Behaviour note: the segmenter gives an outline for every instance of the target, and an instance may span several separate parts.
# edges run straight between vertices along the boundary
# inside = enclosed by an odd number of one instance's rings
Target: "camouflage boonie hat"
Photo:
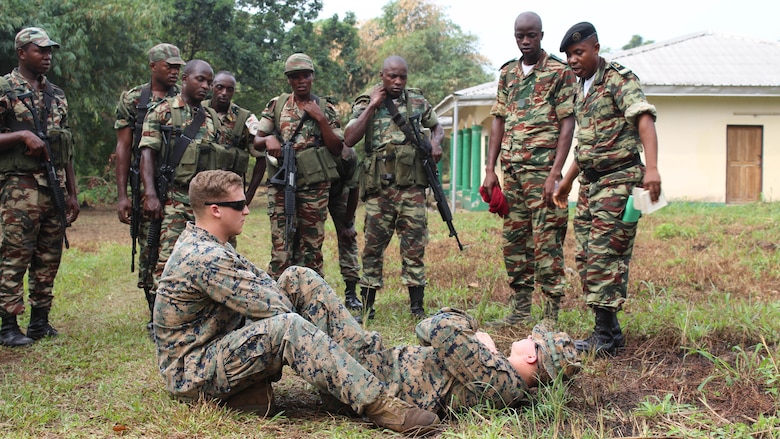
[[[151,48],[148,52],[149,56],[149,60],[151,63],[159,61],[163,61],[173,65],[186,65],[185,61],[181,58],[179,49],[174,45],[166,43],[161,43]]]
[[[562,40],[560,47],[560,52],[565,52],[567,47],[573,44],[576,44],[594,36],[597,34],[595,27],[590,22],[581,22],[574,25],[567,31]]]
[[[50,39],[48,35],[43,29],[36,27],[27,27],[18,32],[15,38],[15,48],[17,49],[22,47],[29,43],[33,43],[40,47],[60,47],[60,44]]]
[[[284,72],[286,76],[289,73],[297,71],[309,71],[314,72],[314,69],[312,59],[308,55],[301,53],[294,53],[286,60]]]
[[[531,336],[538,348],[539,374],[539,382],[546,383],[555,379],[559,374],[563,374],[563,380],[569,380],[580,371],[581,366],[573,339],[567,334],[563,332],[550,332],[544,324],[538,324],[533,328]]]

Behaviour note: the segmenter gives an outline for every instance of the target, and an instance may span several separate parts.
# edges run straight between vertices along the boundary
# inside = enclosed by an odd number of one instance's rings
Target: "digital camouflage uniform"
[[[194,214],[189,203],[188,186],[191,179],[198,172],[215,168],[205,157],[204,148],[222,145],[219,142],[221,134],[218,130],[210,113],[205,108],[200,111],[206,111],[206,119],[188,146],[177,168],[172,186],[169,187],[169,196],[165,206],[161,231],[158,262],[154,272],[157,281],[178,238],[188,221],[194,221]],[[180,94],[160,102],[149,111],[143,126],[143,136],[140,143],[140,148],[152,148],[156,153],[158,166],[168,155],[161,135],[161,127],[173,125],[171,111],[180,112],[183,131],[193,119],[193,108],[186,104]],[[242,162],[237,164],[236,174],[242,169],[246,170],[246,165]],[[169,148],[171,152],[175,143],[175,138],[171,138]],[[215,154],[212,148],[208,154]],[[248,161],[248,151],[246,151],[246,161]]]
[[[135,137],[135,129],[137,121],[138,107],[143,89],[152,86],[149,82],[135,87],[122,93],[116,107],[116,118],[113,129],[118,130],[129,127],[133,130],[133,134]],[[138,246],[138,288],[145,288],[144,283],[151,279],[151,274],[148,265],[148,261],[149,255],[146,247],[148,234],[149,220],[144,215],[140,215]],[[149,101],[146,106],[150,107],[165,98],[159,98],[150,92]],[[132,164],[136,159],[136,145],[132,145],[130,159]],[[168,96],[174,96],[179,93],[179,87],[175,85],[169,91]],[[143,182],[141,182],[139,189],[141,192],[141,203],[143,203]],[[152,288],[152,285],[147,285],[146,288]]]
[[[544,184],[552,169],[561,128],[560,121],[573,114],[573,97],[576,79],[572,71],[559,59],[542,51],[542,56],[528,75],[524,75],[520,60],[512,60],[501,67],[496,101],[490,113],[505,120],[500,156],[504,177],[504,194],[510,211],[504,219],[503,232],[504,241],[503,254],[510,285],[514,291],[512,298],[513,306],[518,313],[528,316],[536,277],[546,298],[545,316],[555,319],[557,315],[557,305],[563,293],[564,268],[563,249],[569,210],[548,206],[543,196]]]
[[[283,366],[287,365],[320,391],[334,396],[358,412],[386,391],[385,385],[348,354],[341,346],[353,346],[354,352],[375,351],[380,341],[377,334],[363,331],[322,278],[309,268],[289,267],[277,282],[242,256],[229,244],[222,244],[210,233],[190,223],[180,237],[161,278],[155,306],[154,319],[159,367],[168,391],[175,396],[187,399],[202,395],[219,398],[263,380],[279,380]],[[245,317],[250,323],[244,326]]]
[[[358,256],[357,236],[349,237],[342,236],[342,228],[353,222],[355,218],[347,218],[347,206],[350,192],[359,188],[358,158],[356,152],[350,148],[347,160],[341,159],[344,174],[341,179],[333,183],[330,189],[329,196],[328,209],[334,224],[338,241],[339,265],[342,278],[345,282],[358,282],[360,278],[360,266]]]
[[[316,121],[309,118],[304,123],[299,133],[293,141],[297,165],[296,211],[295,219],[296,237],[289,244],[288,252],[284,250],[285,236],[284,188],[273,185],[268,186],[268,212],[271,224],[272,252],[267,272],[276,279],[288,266],[295,265],[310,267],[322,276],[323,258],[321,249],[324,239],[324,223],[327,217],[328,198],[331,182],[322,166],[317,169],[304,169],[302,155],[305,153],[309,159],[318,160],[313,154],[330,155],[323,143],[321,133]],[[275,107],[278,103],[279,96],[271,100],[263,111],[259,120],[258,131],[279,136],[282,144],[290,139],[304,114],[294,101],[294,95],[283,95],[288,96],[279,114],[278,127],[275,121]],[[335,107],[331,102],[327,101],[323,111],[335,135],[343,141],[343,134]],[[268,175],[273,176],[278,167],[268,164]],[[310,182],[301,184],[303,178],[307,178]],[[333,164],[337,158],[332,158]]]
[[[587,305],[618,311],[627,297],[629,265],[638,222],[625,222],[621,219],[629,195],[634,187],[641,184],[644,174],[639,155],[642,149],[637,126],[637,117],[643,113],[650,113],[655,120],[656,108],[647,102],[637,77],[628,69],[615,62],[607,62],[601,57],[590,91],[585,95],[581,83],[575,95],[575,116],[579,127],[575,158],[581,171],[580,180],[586,182],[581,189],[574,223],[578,257],[585,265],[577,268],[584,274],[583,285]]]
[[[0,247],[0,316],[16,316],[24,312],[23,289],[24,274],[28,271],[29,302],[32,307],[48,311],[52,307],[54,281],[61,261],[64,232],[40,158],[25,155],[26,146],[21,143],[0,152],[0,228],[2,232],[2,243]],[[12,72],[5,76],[0,97],[0,132],[16,131],[20,129],[35,131],[32,114],[17,96],[32,91],[34,104],[39,115],[44,114],[44,92],[33,89],[16,67]],[[41,83],[42,87],[50,85],[53,94],[50,111],[45,122],[54,155],[53,159],[62,188],[67,199],[65,164],[72,164],[72,145],[68,121],[68,104],[63,91],[43,77]]]
[[[366,155],[362,163],[361,192],[366,212],[364,231],[365,241],[362,257],[363,271],[361,286],[377,290],[383,287],[383,254],[394,233],[398,234],[402,263],[401,282],[408,287],[422,287],[426,285],[424,261],[425,248],[428,242],[426,199],[425,192],[428,182],[417,150],[393,121],[386,106],[381,105],[366,125],[365,137]],[[434,128],[438,123],[437,116],[432,107],[418,89],[408,88],[394,101],[401,115],[421,115],[420,124],[426,128]],[[353,104],[350,124],[354,123],[370,103],[370,95],[364,94],[357,98]]]

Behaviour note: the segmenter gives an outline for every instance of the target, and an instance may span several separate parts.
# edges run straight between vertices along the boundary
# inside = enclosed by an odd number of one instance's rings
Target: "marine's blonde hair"
[[[233,200],[224,200],[230,190],[236,187],[243,187],[243,179],[237,174],[231,171],[219,170],[209,170],[200,172],[191,180],[188,191],[191,207],[196,215],[203,212],[206,207],[204,203],[208,201],[235,201]]]

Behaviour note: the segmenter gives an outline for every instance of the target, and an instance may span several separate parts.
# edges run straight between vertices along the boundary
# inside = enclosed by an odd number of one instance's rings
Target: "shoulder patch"
[[[563,64],[566,64],[566,62],[554,54],[548,53],[548,57],[553,60],[559,62]]]
[[[518,61],[518,58],[514,58],[510,60],[501,65],[499,69],[500,70],[512,63]]]
[[[625,76],[630,73],[632,72],[630,68],[626,67],[619,63],[614,61],[610,61],[607,68],[611,68],[617,71],[621,76]]]

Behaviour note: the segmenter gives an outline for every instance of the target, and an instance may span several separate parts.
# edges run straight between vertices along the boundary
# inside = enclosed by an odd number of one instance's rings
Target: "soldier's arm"
[[[495,169],[497,162],[505,127],[505,118],[500,116],[495,116],[491,126],[488,148],[488,156],[485,170],[486,174],[485,178],[482,184],[487,190],[488,194],[492,194],[492,189],[498,182],[498,178],[495,172]]]
[[[130,224],[131,203],[128,197],[127,188],[133,136],[133,130],[129,127],[125,127],[116,130],[117,143],[115,152],[116,168],[117,192],[118,202],[117,211],[118,217],[121,222]]]
[[[253,171],[252,177],[249,184],[245,195],[247,200],[247,205],[251,204],[253,199],[265,173],[266,167],[266,160],[264,156],[257,158]]]
[[[551,208],[554,204],[554,200],[555,182],[558,181],[562,173],[563,167],[570,150],[575,125],[574,116],[570,115],[560,121],[560,131],[556,146],[556,154],[551,171],[545,182],[543,189],[543,197]]]
[[[642,113],[637,119],[640,139],[644,147],[646,166],[643,187],[650,192],[651,200],[655,203],[658,199],[661,192],[661,179],[657,164],[658,150],[658,146],[657,135],[653,116],[649,113]]]
[[[344,142],[347,147],[352,147],[364,137],[368,122],[374,114],[377,108],[381,105],[385,98],[385,91],[382,85],[378,85],[372,89],[368,103],[362,110],[357,118],[354,117],[355,110],[361,106],[360,97],[353,107],[353,118],[347,126],[344,133]]]
[[[66,179],[66,188],[68,195],[66,202],[66,209],[68,222],[73,223],[78,217],[80,212],[80,208],[77,197],[78,194],[75,174],[72,163],[68,163],[65,167]]]

